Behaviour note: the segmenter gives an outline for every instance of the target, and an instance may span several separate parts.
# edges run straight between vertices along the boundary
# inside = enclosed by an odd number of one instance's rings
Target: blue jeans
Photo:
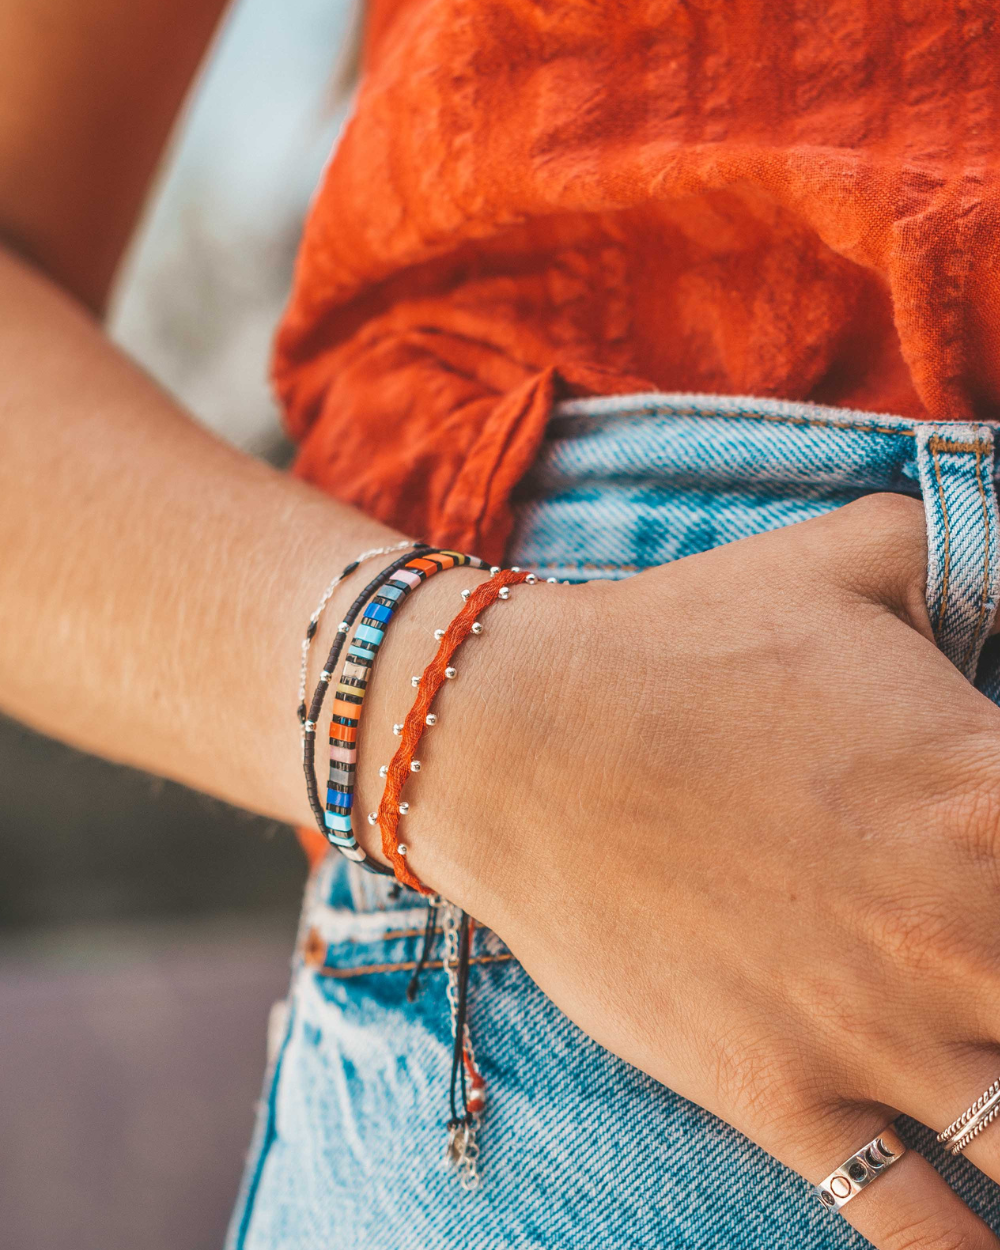
[[[286,1016],[269,1074],[243,1189],[227,1242],[229,1250],[646,1250],[687,1247],[859,1250],[867,1244],[843,1219],[823,1212],[802,1180],[719,1120],[612,1056],[580,1032],[539,991],[494,934],[475,932],[470,990],[472,1034],[487,1081],[488,1101],[480,1132],[482,1186],[466,1193],[442,1165],[452,1044],[439,938],[417,999],[408,1002],[406,988],[421,943],[425,911],[414,896],[329,857],[311,879]],[[996,610],[1000,575],[993,425],[936,426],[897,418],[778,402],[683,395],[651,395],[568,402],[558,408],[538,462],[520,489],[510,559],[561,579],[613,578],[831,510],[870,492],[893,491],[924,497],[929,535],[928,602],[940,648],[990,697],[1000,703],[1000,652],[986,638]],[[964,1160],[945,1157],[927,1128],[902,1121],[903,1136],[932,1160],[970,1205],[1000,1231],[1000,1189]]]

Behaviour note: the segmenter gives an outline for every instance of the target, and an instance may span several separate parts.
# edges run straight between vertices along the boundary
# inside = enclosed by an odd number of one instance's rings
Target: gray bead
[[[500,572],[501,572],[500,566],[491,566],[490,573],[494,576]]]
[[[510,590],[508,586],[504,586],[499,589],[498,595],[500,599],[505,600],[509,599],[510,595]]]
[[[437,628],[439,629],[435,629],[434,634],[435,639],[439,641],[444,637],[446,630],[441,628]]]
[[[448,679],[454,679],[457,675],[457,670],[453,667],[446,667],[444,676]]]
[[[304,728],[306,732],[314,732],[316,728],[316,721],[306,720],[304,723]]]
[[[401,843],[397,845],[397,850],[400,856],[406,856],[408,853],[408,845]]]
[[[388,769],[388,765],[384,765],[380,766],[379,773],[379,777],[383,778],[387,777]]]
[[[526,584],[533,585],[537,583],[537,577],[533,574],[529,574],[526,578]]]
[[[411,761],[410,770],[415,773],[420,771],[421,767],[421,761],[416,759]]]
[[[401,735],[403,731],[404,726],[400,723],[393,724],[393,734],[397,736]]]
[[[462,599],[466,601],[468,600],[472,593],[471,589],[466,588],[462,590],[461,595]]]
[[[482,634],[484,630],[484,627],[481,622],[477,621],[471,625],[471,632],[477,636]]]
[[[428,713],[425,719],[425,724],[428,726],[433,726],[437,724],[438,718],[436,714],[432,713]]]
[[[367,817],[368,823],[373,826],[378,825],[378,816],[377,812],[370,812]]]
[[[419,687],[420,683],[420,677],[417,675],[412,675],[410,681],[411,679],[411,687],[415,688]]]
[[[404,801],[399,803],[399,814],[406,814],[409,810],[409,803]]]
[[[546,580],[547,584],[558,584],[558,579],[554,577],[547,577]]]
[[[346,621],[342,621],[338,627],[338,632],[345,633],[349,630],[349,625]]]

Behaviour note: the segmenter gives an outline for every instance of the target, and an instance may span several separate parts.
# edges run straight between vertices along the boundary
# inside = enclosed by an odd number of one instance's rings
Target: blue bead
[[[376,603],[371,603],[365,610],[364,614],[367,618],[385,622],[389,620],[393,614],[393,609]]]
[[[343,815],[327,811],[324,818],[327,828],[333,830],[340,830],[346,833],[352,831],[352,823],[350,815]]]
[[[351,808],[353,805],[354,797],[353,793],[348,793],[331,789],[327,790],[327,805],[343,808]]]
[[[361,624],[356,631],[356,637],[377,645],[380,644],[385,635],[383,630]]]

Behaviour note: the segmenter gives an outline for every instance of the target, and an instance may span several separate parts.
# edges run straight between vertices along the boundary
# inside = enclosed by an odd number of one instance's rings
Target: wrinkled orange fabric
[[[369,6],[362,79],[354,115],[322,181],[307,224],[289,307],[277,338],[273,378],[299,452],[295,471],[342,499],[413,535],[500,559],[510,527],[509,495],[536,452],[553,399],[561,395],[664,389],[774,396],[942,419],[1000,417],[1000,197],[1000,25],[994,4],[957,0],[374,0]]]
[[[376,0],[370,5],[362,81],[354,115],[324,176],[307,225],[291,301],[278,337],[273,375],[291,432],[301,445],[296,471],[334,494],[409,533],[499,558],[510,526],[509,493],[532,460],[554,396],[658,388],[778,396],[939,418],[997,417],[1000,382],[999,152],[1000,28],[993,4],[946,0],[605,0]]]

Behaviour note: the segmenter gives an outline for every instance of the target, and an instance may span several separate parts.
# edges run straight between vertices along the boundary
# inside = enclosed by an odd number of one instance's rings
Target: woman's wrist
[[[410,807],[398,826],[412,870],[429,887],[458,902],[481,909],[490,890],[506,893],[504,881],[516,863],[516,831],[526,816],[536,766],[543,766],[536,753],[541,740],[546,739],[546,771],[561,754],[552,734],[565,639],[573,634],[568,619],[580,589],[542,583],[512,587],[509,599],[497,602],[482,614],[483,633],[470,636],[455,656],[456,679],[445,684],[434,702],[436,723],[425,731],[419,747],[420,771],[408,781],[404,796]],[[378,659],[360,730],[355,830],[366,850],[384,862],[378,829],[367,824],[366,813],[376,810],[385,784],[378,770],[390,761],[401,741],[392,728],[404,720],[417,695],[411,679],[421,674],[438,649],[435,629],[445,629],[463,607],[462,589],[474,589],[490,577],[486,572],[462,569],[440,574],[423,586],[394,621]]]

